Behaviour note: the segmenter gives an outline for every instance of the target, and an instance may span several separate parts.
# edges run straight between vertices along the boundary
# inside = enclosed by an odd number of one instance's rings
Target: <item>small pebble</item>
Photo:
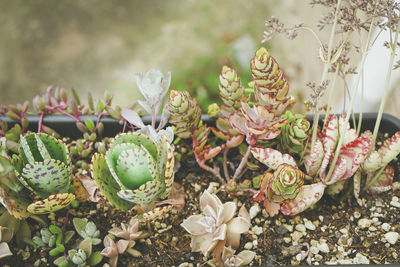
[[[384,236],[387,241],[392,245],[396,244],[397,241],[399,237],[399,233],[395,232],[389,232],[384,235]]]
[[[316,226],[310,221],[306,221],[305,224],[305,228],[309,230],[313,230],[312,231],[316,229]]]
[[[252,229],[252,231],[253,231],[255,235],[259,235],[264,232],[263,231],[262,227],[258,226],[254,226]]]
[[[294,227],[292,226],[294,225],[284,224],[283,225],[289,232],[293,232]]]
[[[386,223],[383,223],[381,226],[382,230],[386,231],[387,233],[389,231],[391,227],[390,224]]]
[[[361,253],[357,253],[355,259],[353,260],[353,264],[369,264],[370,262],[368,258],[362,254]]]
[[[306,232],[306,228],[304,224],[297,224],[295,228],[296,230],[303,233]]]
[[[257,205],[254,205],[250,208],[249,213],[251,219],[255,218],[261,210],[259,204],[255,204]]]
[[[361,217],[361,213],[357,211],[355,211],[354,214],[354,218],[358,219],[359,218]]]
[[[372,222],[372,221],[366,218],[363,218],[358,221],[358,225],[361,229],[365,229],[370,227]]]
[[[244,246],[245,249],[247,250],[251,250],[253,246],[253,243],[251,242],[247,242]]]
[[[329,251],[329,247],[327,243],[320,243],[318,246],[319,251],[323,252],[324,253],[329,253],[330,249]]]

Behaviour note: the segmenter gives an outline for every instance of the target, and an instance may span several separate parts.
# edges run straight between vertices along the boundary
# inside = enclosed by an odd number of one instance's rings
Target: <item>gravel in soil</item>
[[[142,253],[142,257],[135,258],[127,254],[119,257],[119,266],[188,266],[205,265],[206,259],[199,253],[192,253],[190,247],[190,236],[180,225],[184,219],[199,212],[199,198],[204,189],[217,194],[222,201],[235,201],[240,208],[244,204],[252,216],[252,226],[249,232],[241,237],[241,244],[238,250],[249,249],[257,253],[252,265],[278,265],[367,264],[400,263],[400,190],[399,181],[394,184],[395,189],[377,196],[364,195],[362,208],[353,201],[341,201],[325,196],[316,206],[294,217],[279,215],[270,219],[261,205],[251,203],[249,196],[237,196],[226,194],[213,177],[198,168],[193,157],[183,157],[182,163],[183,167],[176,173],[176,181],[184,186],[188,196],[185,208],[179,212],[174,211],[155,221],[142,225],[141,230],[150,232],[150,237],[138,241],[134,248]],[[104,201],[99,203],[82,203],[77,211],[71,208],[67,229],[72,229],[72,217],[83,217],[95,222],[103,239],[109,229],[129,220],[136,211],[122,212],[115,209]],[[24,249],[18,249],[12,241],[10,246],[14,255],[0,260],[0,266],[51,266],[54,258],[48,256],[48,251],[34,251],[29,245]],[[49,216],[50,220],[60,225],[65,221],[66,209]],[[40,226],[30,221],[33,226],[33,235],[38,233]],[[102,244],[94,247],[94,250],[102,250]],[[249,173],[247,178],[253,177]],[[103,263],[108,262],[105,257]]]

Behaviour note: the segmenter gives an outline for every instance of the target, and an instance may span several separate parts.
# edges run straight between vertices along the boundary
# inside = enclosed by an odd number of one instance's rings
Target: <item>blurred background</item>
[[[127,107],[140,97],[134,78],[134,72],[146,72],[151,68],[158,68],[164,73],[172,71],[172,88],[189,90],[191,94],[195,95],[205,112],[208,104],[214,102],[218,92],[218,76],[224,63],[235,68],[245,84],[250,80],[249,61],[263,40],[264,21],[273,14],[289,25],[293,25],[301,21],[308,25],[312,25],[314,29],[324,10],[309,7],[308,1],[284,0],[149,0],[145,1],[133,0],[119,0],[117,6],[113,1],[89,0],[1,0],[0,8],[0,104],[20,103],[33,98],[36,94],[44,92],[49,85],[77,89],[83,97],[90,91],[97,97],[101,97],[106,89],[114,94],[114,104]],[[291,85],[291,94],[297,98],[296,111],[304,111],[303,102],[308,98],[309,90],[305,85],[307,81],[319,81],[323,65],[318,58],[318,45],[309,33],[302,33],[295,41],[289,41],[284,37],[278,37],[266,45],[287,75]],[[397,101],[400,101],[399,90],[394,90],[385,110],[400,117]],[[321,39],[327,39],[328,32],[321,32]],[[341,102],[341,97],[338,93],[335,101]]]

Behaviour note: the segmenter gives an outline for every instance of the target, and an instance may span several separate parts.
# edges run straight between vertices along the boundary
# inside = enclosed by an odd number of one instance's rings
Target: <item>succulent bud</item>
[[[310,127],[310,122],[303,116],[299,114],[295,116],[288,110],[285,115],[288,119],[289,123],[288,123],[282,127],[281,141],[280,144],[282,150],[287,151],[291,153],[298,153],[303,150],[304,144],[307,138]]]
[[[293,102],[292,98],[287,96],[289,85],[286,78],[275,59],[271,56],[266,48],[262,47],[256,51],[254,58],[251,61],[251,66],[252,76],[254,80],[254,84],[256,101],[260,104],[268,107],[275,112],[276,116],[283,113],[287,106]]]
[[[219,83],[219,92],[222,99],[225,105],[230,106],[234,106],[238,109],[240,100],[244,97],[244,89],[241,83],[240,79],[234,69],[227,66],[223,66],[221,75],[219,77],[220,82]]]
[[[184,92],[175,90],[171,90],[168,105],[168,110],[170,113],[170,121],[176,128],[176,135],[182,138],[189,138],[194,130],[198,128],[200,120],[201,115],[201,111],[195,99],[192,99],[188,92]]]

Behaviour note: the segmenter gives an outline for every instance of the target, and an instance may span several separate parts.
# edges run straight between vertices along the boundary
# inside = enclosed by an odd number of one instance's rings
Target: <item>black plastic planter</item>
[[[50,115],[44,117],[43,124],[53,129],[63,136],[67,136],[71,138],[78,138],[82,136],[82,133],[77,129],[75,120],[63,115]],[[400,119],[388,114],[384,113],[380,125],[380,131],[386,133],[390,136],[400,130]],[[101,121],[104,125],[103,137],[111,137],[122,131],[123,127],[117,120],[107,116],[102,116]],[[363,113],[362,118],[362,131],[367,130],[373,130],[377,116],[377,113]],[[27,116],[29,123],[29,130],[33,131],[37,131],[40,116]],[[206,115],[202,116],[203,121],[209,125],[215,125],[215,118],[211,118]],[[17,122],[1,115],[0,117],[0,121],[6,121],[11,127]],[[97,118],[96,116],[82,116],[79,118],[83,121],[90,119],[96,122]],[[143,116],[142,118],[145,124],[151,124],[151,116]],[[312,116],[308,114],[307,119],[311,121],[313,120]],[[359,114],[355,114],[356,121],[358,122]],[[321,118],[319,122],[323,122]],[[353,122],[351,118],[349,122]]]

